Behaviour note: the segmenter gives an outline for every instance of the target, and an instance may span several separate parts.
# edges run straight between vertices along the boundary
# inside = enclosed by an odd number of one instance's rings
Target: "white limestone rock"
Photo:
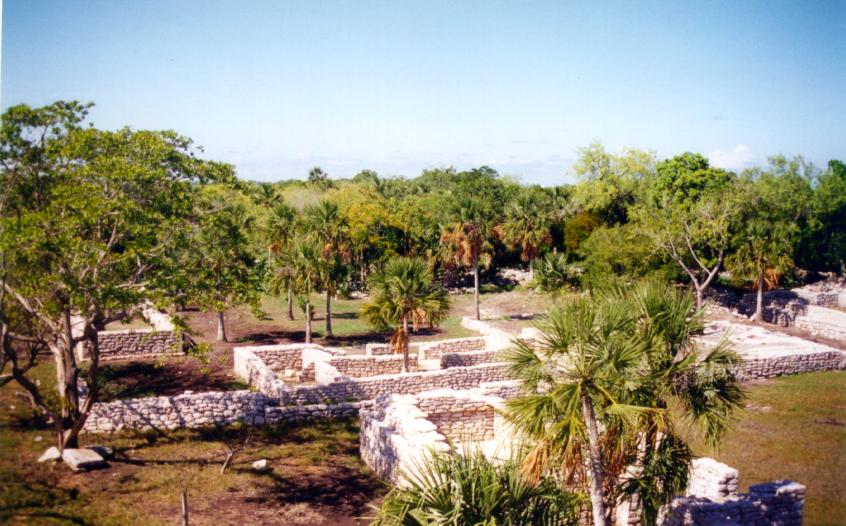
[[[261,473],[265,473],[271,471],[272,468],[269,465],[267,459],[261,459],[252,463],[252,467],[254,471]]]
[[[57,461],[63,457],[57,447],[53,446],[49,448],[39,457],[38,462],[41,463],[51,461]]]
[[[79,471],[93,469],[105,466],[105,460],[97,452],[90,449],[79,449],[72,448],[66,449],[62,452],[62,458],[69,467],[75,471]]]

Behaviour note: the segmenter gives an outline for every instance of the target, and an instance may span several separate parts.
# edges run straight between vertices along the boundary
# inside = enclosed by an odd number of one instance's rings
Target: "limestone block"
[[[69,449],[64,449],[62,453],[62,458],[67,465],[74,471],[79,471],[93,469],[105,466],[105,462],[102,456],[90,449],[81,449],[71,448]]]

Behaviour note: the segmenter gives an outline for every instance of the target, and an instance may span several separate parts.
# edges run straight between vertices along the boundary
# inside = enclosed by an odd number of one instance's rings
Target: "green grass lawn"
[[[805,524],[839,526],[846,524],[846,415],[846,372],[839,371],[787,376],[750,386],[748,407],[737,419],[718,452],[709,451],[701,445],[694,450],[699,454],[711,456],[739,470],[741,487],[744,491],[751,484],[779,479],[792,479],[807,486],[805,517]]]

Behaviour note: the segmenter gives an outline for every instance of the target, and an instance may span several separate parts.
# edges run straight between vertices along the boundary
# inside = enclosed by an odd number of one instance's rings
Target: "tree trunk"
[[[228,342],[227,337],[225,329],[225,315],[223,311],[218,311],[217,340],[219,341]]]
[[[479,269],[478,258],[474,258],[473,266],[474,284],[474,293],[475,315],[475,320],[480,320],[479,293]]]
[[[293,303],[293,292],[291,284],[289,284],[287,290],[287,298],[288,320],[294,320]]]
[[[311,343],[312,337],[312,325],[311,306],[310,301],[306,301],[305,305],[306,317],[306,324],[305,343]]]
[[[330,292],[327,288],[325,302],[326,300],[326,318],[325,322],[326,330],[326,338],[333,336],[332,332],[331,313],[331,297]]]
[[[409,372],[409,344],[408,340],[409,336],[408,329],[408,319],[403,317],[403,329],[405,338],[403,342],[403,372]]]
[[[599,447],[599,436],[597,424],[592,402],[586,394],[582,394],[581,399],[583,417],[587,428],[588,439],[590,482],[590,496],[592,508],[594,526],[610,526],[610,521],[606,513],[602,489],[604,474]]]
[[[189,526],[189,517],[187,495],[187,490],[183,489],[181,493],[182,522],[182,526]]]
[[[99,344],[97,331],[88,319],[84,321],[82,334],[74,335],[71,325],[70,310],[65,310],[64,318],[65,331],[60,339],[49,346],[56,359],[57,383],[62,408],[56,427],[59,450],[78,447],[78,438],[98,394],[97,379],[99,364]],[[73,340],[79,336],[85,336],[84,344],[88,346],[89,362],[87,382],[89,390],[85,399],[81,398],[78,383],[80,370],[77,364]]]
[[[755,312],[752,318],[753,321],[757,321],[759,322],[763,320],[763,300],[764,278],[764,269],[762,265],[759,270],[757,289],[756,308]]]
[[[703,298],[704,288],[702,288],[694,283],[694,287],[696,292],[696,304],[697,308],[701,308],[704,300]]]

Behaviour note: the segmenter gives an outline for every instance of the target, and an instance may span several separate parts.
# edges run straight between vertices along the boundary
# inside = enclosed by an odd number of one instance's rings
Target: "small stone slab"
[[[95,451],[88,449],[74,449],[72,448],[63,450],[62,458],[69,467],[75,471],[79,471],[93,469],[105,466],[105,462],[102,456]]]
[[[252,463],[252,466],[255,471],[263,473],[265,472],[269,472],[272,468],[268,465],[268,461],[266,459],[262,459],[256,461]]]
[[[39,457],[38,462],[41,463],[51,461],[58,461],[63,457],[57,447],[53,446],[49,448]]]

